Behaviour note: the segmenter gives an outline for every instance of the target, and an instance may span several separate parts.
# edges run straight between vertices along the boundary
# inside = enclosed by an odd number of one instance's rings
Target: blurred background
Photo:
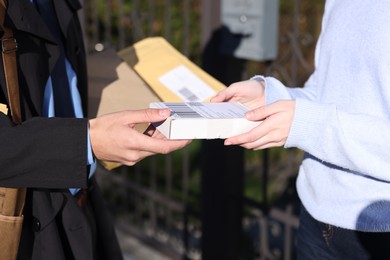
[[[187,148],[168,155],[154,156],[144,160],[133,167],[120,166],[110,172],[99,166],[98,179],[117,225],[117,230],[126,259],[211,259],[215,260],[244,259],[295,259],[295,244],[299,213],[299,200],[296,194],[295,181],[302,153],[295,149],[276,148],[259,151],[250,151],[235,147],[223,147],[223,140],[194,140]],[[226,85],[249,78],[258,74],[276,77],[288,86],[301,87],[313,70],[313,58],[315,43],[320,31],[324,0],[82,0],[84,8],[81,13],[87,49],[90,56],[108,49],[121,50],[146,37],[162,36],[192,61]]]

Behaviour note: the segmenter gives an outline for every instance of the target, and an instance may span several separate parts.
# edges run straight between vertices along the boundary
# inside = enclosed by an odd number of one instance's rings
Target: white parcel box
[[[151,108],[169,108],[171,111],[171,116],[164,121],[163,122],[155,123],[154,126],[169,139],[223,139],[243,133],[247,132],[256,126],[260,124],[260,121],[256,122],[247,120],[245,114],[249,109],[240,103],[232,103],[228,102],[220,103],[196,102],[153,102],[149,104]]]

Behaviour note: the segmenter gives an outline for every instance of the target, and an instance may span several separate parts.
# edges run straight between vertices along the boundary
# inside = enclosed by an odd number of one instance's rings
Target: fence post
[[[225,147],[222,140],[204,140],[202,143],[202,176],[201,187],[202,197],[201,201],[202,239],[202,260],[214,259],[235,260],[240,258],[242,235],[243,195],[244,172],[243,161],[243,150],[239,147]],[[214,1],[205,0],[201,2],[202,6],[201,18],[202,67],[208,73],[227,85],[233,82],[241,80],[241,77],[245,62],[232,57],[224,56],[219,53],[220,35],[221,24],[220,21],[220,0]]]

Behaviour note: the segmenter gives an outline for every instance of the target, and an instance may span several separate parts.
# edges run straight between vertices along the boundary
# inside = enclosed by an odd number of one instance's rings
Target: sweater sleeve
[[[390,176],[387,172],[390,167],[390,122],[381,118],[370,115],[359,113],[353,113],[341,110],[334,104],[318,103],[316,96],[315,72],[309,79],[303,88],[289,88],[285,86],[279,81],[271,77],[262,77],[266,84],[266,100],[267,104],[283,99],[292,99],[296,100],[296,104],[294,117],[288,138],[285,145],[286,148],[295,147],[300,149],[310,154],[326,164],[330,167],[341,168],[354,174],[365,175],[377,179],[385,181],[390,181]]]
[[[380,118],[363,114],[354,114],[338,109],[337,105],[329,104],[320,104],[300,98],[296,100],[296,110],[288,139],[285,145],[287,147],[297,147],[309,153],[321,161],[329,164],[328,167],[342,168],[356,174],[369,176],[373,178],[385,181],[390,181],[390,176],[387,171],[390,167],[390,122],[384,120]]]
[[[304,98],[310,100],[315,100],[317,93],[317,85],[315,84],[316,80],[316,73],[314,72],[305,84],[304,88],[298,87],[287,87],[282,83],[278,80],[272,77],[266,77],[259,75],[255,76],[250,79],[254,80],[263,81],[265,82],[265,94],[266,104],[270,104],[276,101],[284,99],[289,99]]]

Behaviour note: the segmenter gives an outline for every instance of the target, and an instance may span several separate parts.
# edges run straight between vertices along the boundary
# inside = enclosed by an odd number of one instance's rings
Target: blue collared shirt
[[[70,89],[70,95],[71,95],[74,112],[76,118],[83,118],[83,113],[80,94],[77,88],[77,78],[76,74],[69,61],[65,57],[65,64],[68,81],[68,85]],[[52,80],[49,76],[45,87],[43,109],[43,116],[48,117],[55,117],[54,101]],[[92,154],[92,149],[90,141],[89,129],[88,127],[87,134],[87,152],[88,150],[87,159],[87,165],[90,165],[89,178],[92,177],[96,169],[96,161]],[[71,188],[70,191],[74,196],[80,189],[78,188]],[[35,4],[34,0],[31,0],[31,3]]]
[[[69,61],[65,58],[66,69],[69,86],[72,99],[72,102],[76,118],[83,118],[83,114],[81,102],[81,98],[79,92],[77,88],[77,78],[76,74]],[[53,89],[51,77],[49,77],[45,88],[44,97],[43,112],[43,116],[48,117],[55,117],[54,100],[53,93]],[[88,151],[87,158],[87,163],[90,167],[89,178],[92,177],[96,169],[96,161],[92,154],[92,149],[90,141],[89,130],[88,128],[87,135],[87,147]],[[70,191],[74,196],[79,190],[79,188],[71,188]]]

